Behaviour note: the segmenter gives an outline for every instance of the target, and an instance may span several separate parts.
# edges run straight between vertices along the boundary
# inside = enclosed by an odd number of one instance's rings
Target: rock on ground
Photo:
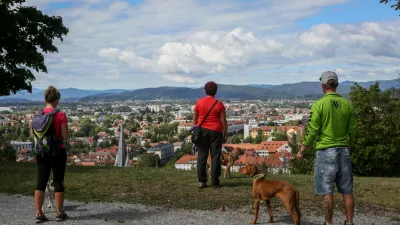
[[[46,215],[50,220],[44,223],[49,225],[54,224],[91,224],[105,225],[116,224],[138,224],[143,225],[147,224],[174,225],[198,225],[202,224],[207,225],[219,224],[224,225],[249,224],[253,216],[250,210],[240,210],[236,211],[226,210],[205,211],[193,210],[171,209],[118,203],[85,203],[69,201],[65,201],[65,211],[68,215],[69,219],[61,223],[55,222],[55,212],[49,212],[52,210],[45,208]],[[11,225],[34,224],[34,199],[30,197],[18,195],[10,195],[0,194],[0,224],[5,225]],[[398,217],[387,215],[357,214],[355,220],[355,225],[400,225],[400,221]],[[303,215],[302,221],[302,225],[323,225],[323,218],[315,213],[302,213],[310,215]],[[284,212],[279,210],[275,210],[274,215],[275,225],[293,224],[291,218]],[[258,224],[267,224],[268,218],[267,212],[265,207],[261,207]],[[344,216],[338,213],[334,218],[335,224],[343,224]]]

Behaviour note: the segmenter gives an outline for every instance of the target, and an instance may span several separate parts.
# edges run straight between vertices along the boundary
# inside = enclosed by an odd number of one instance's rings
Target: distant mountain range
[[[131,100],[182,99],[195,100],[205,95],[203,87],[197,88],[175,87],[159,87],[157,88],[148,88],[133,90],[116,89],[104,90],[85,90],[72,88],[60,89],[61,95],[63,101],[95,101],[99,100],[104,101],[120,101]],[[263,100],[268,99],[291,98],[314,98],[322,96],[321,86],[319,82],[301,82],[299,83],[277,85],[261,84],[237,85],[219,85],[218,98],[225,99],[236,99],[253,100],[258,99]],[[43,101],[44,95],[44,90],[33,88],[32,94],[24,92],[5,97],[0,97],[0,102],[13,102],[36,101]],[[339,85],[338,92],[345,96],[349,93],[355,82],[351,81],[344,81]],[[381,80],[379,81],[381,90],[398,87],[399,83],[395,80]],[[358,82],[359,86],[368,87],[377,81],[370,81],[368,82]]]
[[[121,89],[99,90],[87,90],[72,88],[67,88],[65,89],[59,89],[63,101],[75,101],[79,100],[84,97],[92,95],[101,94],[106,95],[117,94],[128,90]],[[32,93],[29,93],[25,91],[17,93],[18,94],[7,96],[8,97],[3,96],[0,96],[0,101],[5,102],[8,98],[8,100],[13,99],[36,101],[43,101],[44,97],[44,90],[35,88],[32,88]]]
[[[322,96],[321,84],[318,82],[302,82],[298,83],[277,85],[233,85],[219,85],[218,98],[225,99],[235,99],[254,100],[258,99],[263,100],[268,99],[291,98],[314,98]],[[81,99],[80,101],[109,101],[142,100],[169,99],[183,99],[194,100],[205,95],[203,87],[199,88],[169,87],[160,87],[158,88],[147,88],[123,92],[118,94],[97,96],[88,96]],[[344,81],[339,85],[338,92],[344,96],[347,96],[355,82],[349,81]],[[395,80],[385,80],[380,82],[380,87],[384,90],[390,88],[396,87],[400,84]],[[369,82],[359,82],[358,84],[364,87],[368,87],[377,81],[371,81]]]

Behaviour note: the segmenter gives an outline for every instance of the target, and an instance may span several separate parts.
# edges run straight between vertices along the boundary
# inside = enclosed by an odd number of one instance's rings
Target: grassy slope
[[[65,179],[66,191],[66,199],[87,202],[123,202],[179,208],[198,209],[217,209],[223,207],[234,209],[245,207],[251,207],[252,202],[251,191],[251,179],[236,173],[232,174],[235,178],[222,180],[223,187],[217,190],[210,189],[197,190],[197,177],[195,171],[183,171],[172,169],[142,169],[106,167],[82,167],[68,166]],[[400,179],[355,177],[355,193],[357,205],[363,209],[379,209],[400,211]],[[36,169],[34,164],[22,164],[6,162],[0,162],[0,193],[5,193],[29,195],[33,195],[36,179]],[[270,179],[287,180],[297,187],[300,192],[302,210],[306,212],[319,209],[320,198],[313,193],[313,176],[299,175],[286,175],[284,176],[271,176]],[[277,207],[283,206],[277,199],[272,202]],[[337,206],[341,207],[340,195],[337,195]]]

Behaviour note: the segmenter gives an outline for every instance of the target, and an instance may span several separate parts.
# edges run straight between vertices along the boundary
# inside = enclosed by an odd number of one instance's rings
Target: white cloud
[[[192,78],[188,77],[186,77],[178,75],[165,74],[164,76],[163,74],[163,78],[168,81],[170,81],[176,83],[191,84],[195,84],[196,82],[197,81]]]
[[[208,75],[219,76],[222,82],[231,83],[231,75],[236,74],[238,78],[243,75],[252,77],[240,82],[255,83],[262,79],[271,83],[310,79],[310,74],[306,71],[321,73],[314,68],[327,68],[345,71],[346,75],[361,79],[354,68],[359,67],[365,70],[381,70],[388,78],[398,72],[388,69],[400,64],[400,22],[367,22],[360,24],[345,25],[317,24],[307,29],[299,29],[297,21],[315,15],[327,6],[346,3],[352,0],[311,0],[303,1],[291,0],[282,5],[282,0],[254,1],[232,1],[228,0],[212,1],[187,0],[183,1],[146,0],[142,2],[131,3],[127,1],[81,0],[30,0],[27,4],[33,4],[51,15],[61,15],[65,24],[70,31],[63,43],[56,41],[59,53],[46,55],[46,64],[50,73],[62,76],[71,76],[80,80],[66,80],[61,85],[98,89],[123,87],[132,88],[157,85],[162,86],[165,80],[189,85],[206,80]],[[66,8],[53,9],[51,3],[68,3]],[[276,76],[287,73],[291,76]],[[379,76],[379,71],[371,71]]]
[[[132,67],[141,69],[148,72],[153,72],[169,74],[193,74],[197,75],[214,74],[232,70],[244,69],[254,63],[260,57],[272,56],[282,51],[284,46],[272,38],[258,39],[250,32],[245,32],[240,27],[229,32],[211,32],[209,31],[197,32],[184,43],[178,42],[167,42],[157,50],[153,58],[146,58],[138,57],[135,53],[115,48],[110,48],[100,49],[99,56],[114,60],[121,61]]]

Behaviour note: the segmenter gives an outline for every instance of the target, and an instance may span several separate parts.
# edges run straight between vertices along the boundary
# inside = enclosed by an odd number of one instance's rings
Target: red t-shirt
[[[204,128],[220,132],[223,132],[223,125],[221,119],[220,120],[221,113],[225,111],[226,109],[224,105],[221,101],[218,101],[218,102],[211,111],[203,123],[202,126]],[[197,124],[197,127],[201,123],[203,119],[216,100],[215,98],[210,96],[206,96],[198,100],[195,106],[194,111],[198,112],[199,116]]]
[[[55,136],[57,140],[62,140],[61,135],[61,124],[66,124],[69,122],[65,113],[60,111],[61,112],[56,113],[53,118],[53,126],[55,130]],[[47,114],[54,110],[54,108],[43,108],[44,115],[45,114]],[[60,148],[65,148],[65,147],[64,143],[61,143]]]

